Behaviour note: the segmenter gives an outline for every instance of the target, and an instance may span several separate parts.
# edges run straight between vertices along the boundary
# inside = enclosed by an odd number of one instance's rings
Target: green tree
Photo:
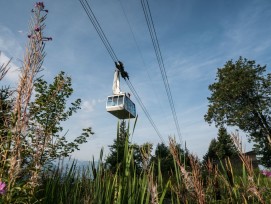
[[[34,85],[35,89],[35,96],[28,106],[27,111],[28,123],[21,137],[22,143],[20,151],[21,157],[21,161],[20,174],[17,175],[17,180],[19,180],[21,185],[27,183],[35,174],[38,180],[38,178],[45,165],[58,158],[69,156],[72,152],[79,149],[79,145],[86,142],[88,137],[93,134],[94,134],[90,128],[83,129],[83,133],[72,141],[68,142],[62,130],[61,122],[65,121],[77,111],[80,107],[80,100],[78,99],[67,108],[67,101],[73,91],[71,87],[71,78],[66,76],[63,71],[60,74],[56,76],[54,82],[48,85],[48,83],[39,77]],[[9,170],[10,151],[14,149],[14,142],[12,137],[14,122],[17,120],[12,112],[14,105],[15,98],[14,93],[9,87],[0,88],[0,149],[1,153],[0,162],[0,178],[6,178]],[[35,170],[36,174],[33,173]]]
[[[143,159],[142,152],[142,151],[146,153],[146,152],[150,152],[152,148],[152,145],[148,143],[144,143],[143,145],[133,144],[132,145],[129,141],[129,126],[127,129],[125,120],[122,120],[120,124],[121,125],[118,125],[117,137],[114,141],[112,145],[109,146],[110,150],[110,154],[108,156],[105,161],[105,164],[109,167],[111,171],[115,173],[118,167],[120,172],[125,169],[124,168],[123,164],[125,161],[125,157],[127,153],[126,151],[125,153],[125,147],[126,141],[128,144],[128,148],[133,151],[132,152],[131,165],[130,164],[132,172],[134,169],[137,173],[141,173],[140,172],[143,167],[144,159],[146,163],[148,159],[149,158],[144,158]]]
[[[174,164],[173,157],[170,152],[169,148],[163,143],[158,143],[157,147],[156,147],[154,156],[152,157],[152,161],[154,164],[154,171],[157,176],[158,172],[158,162],[160,162],[160,164],[161,172],[164,174],[170,175],[170,174],[174,169]]]
[[[237,155],[237,150],[230,136],[227,132],[226,128],[222,127],[220,127],[218,132],[217,143],[216,149],[218,158],[223,159],[229,157],[231,157]]]
[[[71,103],[71,107],[67,107],[67,101],[73,92],[71,81],[70,77],[66,76],[64,72],[62,72],[56,76],[52,84],[49,84],[41,78],[38,79],[34,85],[35,89],[35,100],[29,104],[29,113],[28,134],[31,139],[33,148],[29,148],[30,151],[40,151],[39,160],[42,166],[46,162],[59,158],[68,156],[76,150],[79,150],[79,145],[85,143],[90,135],[94,134],[91,128],[85,128],[80,136],[76,137],[72,142],[68,142],[63,132],[62,134],[63,128],[60,123],[69,119],[80,107],[81,100],[78,99]]]
[[[266,70],[266,66],[255,65],[255,61],[244,59],[241,56],[235,63],[231,60],[227,62],[222,68],[218,68],[216,79],[216,82],[210,85],[209,88],[212,96],[208,97],[209,103],[208,113],[204,116],[206,121],[210,124],[213,122],[218,126],[226,125],[239,127],[244,132],[248,133],[249,141],[254,141],[256,145],[254,147],[257,152],[262,155],[261,163],[266,166],[271,166],[271,115],[270,117],[271,109],[271,74],[265,74]]]
[[[213,161],[213,162],[217,162],[218,161],[217,150],[217,140],[214,138],[213,138],[210,143],[208,149],[207,153],[203,156],[203,161],[205,164],[208,160],[209,159]]]
[[[158,144],[155,150],[155,153],[151,160],[154,164],[154,171],[157,176],[158,172],[158,162],[160,162],[160,167],[162,174],[166,176],[170,176],[173,171],[174,173],[174,159],[170,151],[169,146],[167,146],[163,143],[158,143]],[[184,162],[185,160],[185,165],[188,166],[190,166],[188,157],[189,153],[188,150],[184,151],[179,144],[176,146],[180,156],[181,161]]]
[[[203,158],[205,162],[209,159],[208,158],[214,161],[222,160],[228,157],[230,158],[231,157],[237,155],[237,150],[233,142],[230,137],[230,136],[227,132],[226,128],[222,127],[220,127],[218,132],[218,136],[217,139],[212,139],[209,146],[208,151]]]
[[[124,158],[125,144],[126,140],[129,141],[129,131],[126,127],[126,124],[124,120],[122,120],[120,124],[119,126],[118,124],[117,138],[115,139],[114,140],[113,144],[109,146],[110,152],[110,153],[106,159],[105,161],[106,165],[110,167],[110,169],[112,172],[116,172],[117,168],[122,168],[121,164],[122,165]]]

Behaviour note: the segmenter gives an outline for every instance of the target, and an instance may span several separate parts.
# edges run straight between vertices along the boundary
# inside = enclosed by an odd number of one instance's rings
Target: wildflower
[[[6,190],[5,191],[6,184],[5,183],[0,181],[0,195],[3,195],[4,194]]]
[[[37,2],[35,6],[35,7],[39,7],[40,9],[44,9],[44,7],[45,7],[43,2]]]
[[[43,11],[47,13],[50,12],[46,9],[47,10],[44,9],[45,7],[43,2],[37,2],[35,5],[35,7],[39,9],[39,11]],[[33,8],[31,11],[31,12],[35,12]]]
[[[267,177],[271,177],[271,171],[265,170],[261,171],[261,173]]]
[[[37,25],[34,30],[37,32],[41,30],[40,29]]]

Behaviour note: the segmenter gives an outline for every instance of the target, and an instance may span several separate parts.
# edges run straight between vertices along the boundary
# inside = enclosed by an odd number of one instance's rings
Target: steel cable
[[[112,59],[114,63],[119,61],[113,49],[105,35],[100,25],[88,3],[87,0],[79,0],[89,19],[93,25],[103,43]],[[153,127],[156,133],[162,142],[165,143],[165,142],[161,134],[158,129],[147,110],[140,97],[136,91],[130,80],[126,79],[128,80],[125,80],[129,88],[135,97],[137,101],[141,107],[146,116]]]
[[[169,84],[163,59],[160,48],[159,42],[157,37],[156,32],[151,13],[148,2],[147,0],[141,0],[141,4],[143,9],[144,14],[147,24],[151,38],[155,52],[158,63],[162,77],[164,84],[166,92],[169,102],[171,110],[173,117],[174,122],[176,127],[178,136],[181,143],[182,143],[182,138],[179,124],[174,103]]]

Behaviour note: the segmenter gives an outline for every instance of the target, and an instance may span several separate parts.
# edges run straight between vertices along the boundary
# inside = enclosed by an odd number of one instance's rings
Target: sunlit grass
[[[242,173],[235,174],[236,171],[240,172],[239,169],[234,169],[229,159],[222,162],[220,168],[209,160],[205,165],[201,164],[191,155],[189,159],[193,161],[190,170],[186,167],[175,147],[175,143],[172,138],[170,141],[170,147],[174,160],[174,170],[170,177],[164,177],[161,168],[160,162],[158,162],[156,176],[154,173],[154,167],[153,162],[149,164],[148,168],[143,168],[141,172],[137,172],[133,169],[132,160],[132,153],[133,149],[129,146],[127,140],[125,150],[123,163],[125,164],[124,169],[117,168],[117,170],[114,174],[103,165],[103,150],[97,165],[94,160],[88,166],[81,169],[77,168],[76,162],[72,162],[68,169],[60,165],[55,169],[45,172],[43,178],[43,183],[38,194],[39,199],[44,203],[119,203],[204,203],[269,203],[271,196],[270,191],[271,183],[271,179],[260,172],[250,169],[244,163]],[[245,158],[247,163],[250,163],[249,158]]]

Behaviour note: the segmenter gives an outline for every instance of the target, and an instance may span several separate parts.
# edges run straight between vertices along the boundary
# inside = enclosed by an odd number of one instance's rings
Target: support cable
[[[79,0],[88,17],[93,25],[99,36],[107,50],[109,54],[114,62],[118,62],[119,61],[114,51],[109,42],[102,29],[93,12],[87,0]]]
[[[156,132],[163,144],[164,142],[165,144],[165,142],[162,136],[154,122],[151,117],[143,103],[140,98],[135,89],[130,80],[125,80],[129,88],[135,97],[137,101],[141,107],[146,116]]]
[[[128,25],[134,41],[137,49],[139,53],[141,59],[143,63],[144,68],[145,67],[144,71],[146,71],[148,77],[151,85],[152,91],[153,89],[154,95],[157,99],[158,98],[160,109],[164,114],[165,116],[165,111],[163,106],[161,105],[160,101],[160,95],[158,94],[153,81],[151,78],[149,71],[149,69],[143,57],[143,55],[137,41],[134,33],[133,30],[132,26],[127,15],[127,11],[126,13],[125,8],[121,0],[119,0],[120,5],[122,9],[123,13]]]
[[[153,21],[151,13],[148,2],[147,0],[141,0],[141,3],[145,17],[149,31],[153,45],[158,63],[162,77],[166,91],[170,106],[173,117],[177,131],[178,136],[181,143],[182,143],[182,138],[179,124],[177,116],[171,91],[168,80],[164,63],[160,48],[159,43]]]
[[[105,35],[101,27],[87,1],[88,0],[79,0],[89,19],[93,25],[97,32],[99,36],[107,50],[113,61],[116,65],[119,63],[121,63],[118,59],[113,49]],[[161,134],[158,129],[147,110],[142,101],[140,97],[137,93],[134,87],[129,79],[128,74],[126,78],[124,78],[130,90],[133,94],[141,107],[146,116],[153,127],[158,136],[161,140],[164,144],[165,142]]]

